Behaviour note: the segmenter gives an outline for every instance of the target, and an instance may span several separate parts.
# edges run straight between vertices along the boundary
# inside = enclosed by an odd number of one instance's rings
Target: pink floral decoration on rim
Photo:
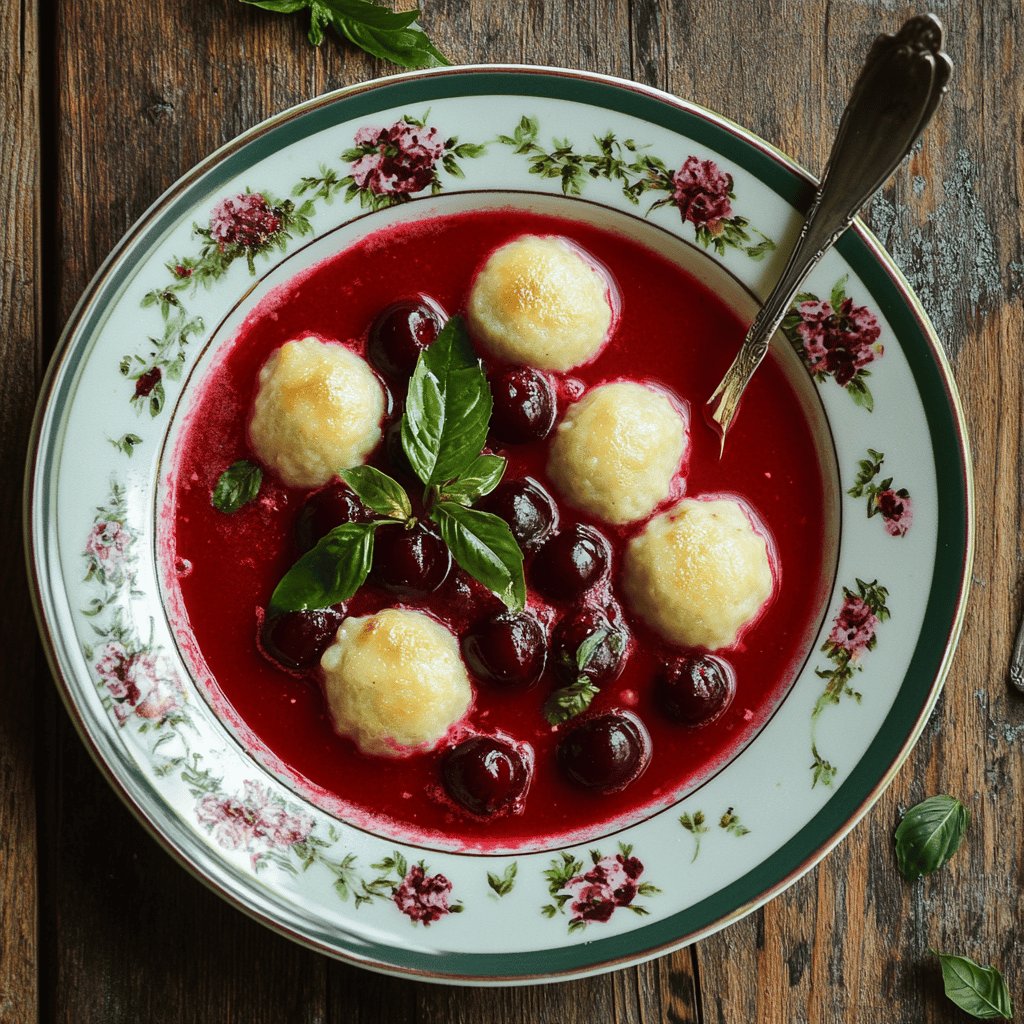
[[[424,190],[434,182],[436,175],[435,165],[443,157],[445,149],[444,139],[436,128],[412,123],[403,119],[386,128],[362,127],[356,133],[354,141],[361,154],[352,164],[352,176],[358,188],[368,190],[377,196],[408,195]]]
[[[208,829],[216,842],[225,849],[243,849],[250,853],[251,864],[255,870],[268,854],[276,850],[285,851],[309,839],[314,825],[314,817],[299,808],[292,810],[266,786],[253,780],[245,780],[241,794],[233,796],[219,793],[205,793],[199,797],[196,806],[196,819]]]
[[[423,866],[418,864],[412,866],[399,884],[395,887],[392,898],[396,906],[414,922],[420,922],[427,926],[450,913],[449,899],[452,889],[452,884],[443,874],[427,875]]]
[[[679,210],[683,221],[687,221],[699,228],[706,228],[713,236],[722,232],[723,222],[734,216],[731,202],[733,183],[732,176],[722,171],[713,160],[702,160],[690,155],[672,176],[672,198]]]
[[[602,857],[590,870],[569,880],[563,888],[571,895],[570,909],[573,921],[608,921],[617,908],[631,905],[639,892],[639,880],[644,870],[642,863],[637,857],[620,854]]]
[[[212,209],[209,230],[210,236],[222,252],[233,246],[240,246],[246,249],[257,249],[267,244],[283,227],[282,217],[271,206],[261,193],[243,193],[222,200]]]

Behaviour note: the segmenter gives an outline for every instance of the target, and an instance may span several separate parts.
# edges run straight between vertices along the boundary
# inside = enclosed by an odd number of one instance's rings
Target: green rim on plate
[[[26,545],[37,615],[50,663],[72,718],[101,769],[146,827],[190,871],[231,902],[269,926],[311,947],[377,969],[446,981],[509,983],[576,976],[641,960],[713,932],[769,899],[821,859],[858,821],[882,792],[915,743],[939,694],[961,626],[973,553],[971,473],[962,413],[951,372],[931,324],[901,273],[859,221],[839,242],[838,253],[861,282],[898,339],[922,402],[930,438],[938,500],[935,562],[920,634],[895,701],[860,760],[843,775],[823,807],[784,844],[728,885],[679,912],[604,938],[592,928],[585,939],[542,950],[496,953],[424,947],[418,937],[403,947],[380,942],[353,924],[351,932],[313,928],[276,893],[234,866],[220,862],[214,849],[161,810],[160,798],[116,743],[83,710],[74,680],[82,659],[74,635],[69,635],[67,599],[58,590],[63,571],[57,549],[55,478],[66,428],[63,413],[74,401],[82,373],[110,308],[137,270],[131,252],[150,252],[184,217],[264,158],[312,135],[382,111],[464,97],[525,97],[574,103],[635,118],[704,146],[757,179],[791,207],[805,210],[813,190],[812,177],[761,140],[716,115],[655,90],[603,76],[556,69],[498,66],[445,69],[401,75],[328,94],[274,117],[218,151],[173,186],[142,217],[95,276],[67,326],[42,391],[29,452],[26,491]]]

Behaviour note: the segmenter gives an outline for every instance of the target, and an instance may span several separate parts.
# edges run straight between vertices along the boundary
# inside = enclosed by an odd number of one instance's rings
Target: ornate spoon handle
[[[1012,686],[1019,692],[1024,693],[1024,617],[1019,625],[1009,667],[1009,680]]]
[[[942,25],[932,14],[913,17],[893,36],[881,34],[872,46],[843,113],[826,169],[796,244],[779,279],[752,324],[740,351],[706,406],[709,419],[720,436],[723,450],[726,434],[743,393],[803,281],[850,224],[858,210],[888,178],[924,130],[947,87],[953,64],[942,50]]]

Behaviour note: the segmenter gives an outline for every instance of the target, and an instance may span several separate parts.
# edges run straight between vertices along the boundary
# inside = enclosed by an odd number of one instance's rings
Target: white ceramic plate
[[[92,282],[72,318],[42,393],[31,452],[27,493],[28,546],[40,624],[65,702],[89,748],[117,791],[181,863],[248,914],[314,948],[374,969],[464,983],[511,983],[572,977],[633,963],[705,936],[769,899],[819,860],[863,815],[907,755],[936,699],[959,629],[971,558],[971,483],[963,422],[949,370],[928,320],[895,266],[864,228],[856,224],[808,281],[809,298],[788,321],[789,344],[809,365],[835,447],[831,486],[841,507],[836,576],[825,619],[801,675],[767,725],[731,763],[674,807],[585,847],[488,857],[420,849],[351,827],[304,799],[248,754],[201,696],[178,653],[163,606],[154,546],[163,454],[196,380],[248,309],[271,287],[381,225],[438,211],[516,204],[607,224],[658,245],[711,283],[747,316],[775,278],[811,190],[809,176],[760,140],[708,111],[632,83],[577,72],[523,67],[477,67],[403,75],[322,97],[275,117],[222,149],[169,189],[132,229]],[[621,888],[614,912],[594,915],[580,879],[587,870],[598,887]],[[405,118],[423,123],[434,144],[413,151]],[[661,160],[662,174],[638,165],[638,151]],[[385,166],[385,146],[401,159]]]

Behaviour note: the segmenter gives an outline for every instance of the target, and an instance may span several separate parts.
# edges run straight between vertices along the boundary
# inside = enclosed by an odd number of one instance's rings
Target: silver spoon
[[[895,36],[880,35],[872,46],[843,113],[826,169],[798,239],[781,276],[750,327],[739,353],[705,407],[709,422],[718,435],[724,452],[725,436],[736,413],[742,395],[805,278],[851,224],[854,216],[903,160],[925,128],[945,91],[953,66],[942,49],[942,25],[933,14],[926,14],[909,19]]]

